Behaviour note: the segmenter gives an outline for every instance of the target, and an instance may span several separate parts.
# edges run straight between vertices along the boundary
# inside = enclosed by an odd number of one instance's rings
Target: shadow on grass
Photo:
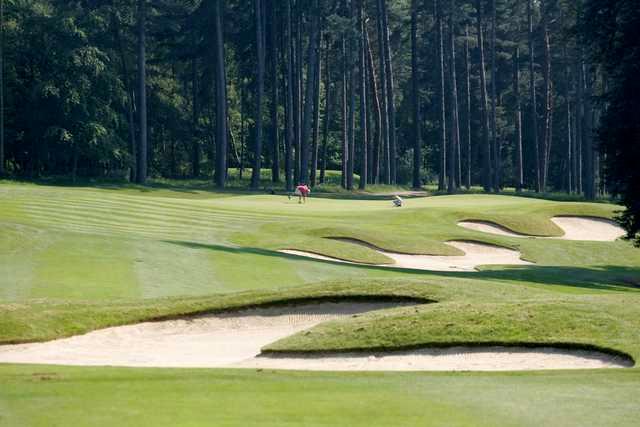
[[[640,267],[606,266],[582,267],[558,266],[514,266],[501,269],[490,269],[471,272],[445,272],[417,270],[369,265],[350,264],[307,258],[266,249],[247,247],[233,247],[211,244],[206,244],[184,241],[164,241],[167,243],[192,249],[222,252],[241,255],[246,254],[301,261],[325,263],[350,268],[397,272],[401,274],[422,275],[431,277],[509,281],[518,281],[553,286],[558,285],[593,290],[628,292],[640,292]]]

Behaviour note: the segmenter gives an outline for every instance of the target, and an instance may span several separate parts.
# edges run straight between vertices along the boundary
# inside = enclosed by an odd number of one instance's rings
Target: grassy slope
[[[604,204],[560,203],[534,199],[478,195],[412,199],[405,210],[393,210],[387,200],[314,199],[305,207],[283,197],[209,192],[203,189],[141,188],[65,188],[3,183],[0,190],[0,342],[43,340],[136,321],[298,298],[367,295],[409,296],[439,301],[413,309],[397,309],[319,326],[309,335],[299,335],[270,346],[274,350],[316,350],[444,344],[455,342],[559,342],[594,345],[624,351],[640,359],[640,308],[638,290],[628,284],[640,277],[640,253],[625,242],[607,243],[551,241],[490,236],[456,227],[461,219],[491,219],[520,232],[543,235],[558,234],[549,217],[560,214],[612,215],[616,207]],[[631,390],[638,387],[638,370],[600,372],[492,374],[355,374],[153,370],[0,366],[0,425],[39,425],[66,424],[72,414],[79,425],[113,425],[116,416],[125,423],[246,425],[246,417],[261,424],[369,425],[372,418],[380,425],[442,424],[455,425],[573,425],[632,424],[640,402]],[[304,260],[272,252],[281,248],[305,249],[366,262],[380,262],[372,250],[323,237],[354,237],[387,249],[419,253],[448,253],[447,239],[471,239],[518,248],[538,266],[512,268],[490,267],[477,274],[412,272]]]

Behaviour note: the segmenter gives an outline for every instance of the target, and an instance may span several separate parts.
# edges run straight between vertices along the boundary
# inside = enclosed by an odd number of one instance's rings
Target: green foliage
[[[627,210],[619,216],[620,222],[628,232],[628,238],[635,241],[636,245],[640,246],[640,168],[637,163],[640,153],[640,107],[634,94],[640,93],[640,42],[638,38],[638,29],[640,25],[640,9],[635,1],[621,0],[611,1],[587,0],[580,28],[582,36],[591,49],[591,56],[594,62],[604,69],[608,77],[605,92],[600,98],[605,107],[601,121],[599,136],[602,151],[605,155],[606,175],[612,190],[620,197]]]

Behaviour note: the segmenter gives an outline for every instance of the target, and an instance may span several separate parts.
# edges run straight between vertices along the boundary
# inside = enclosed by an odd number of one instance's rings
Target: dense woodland
[[[2,65],[0,173],[29,178],[58,175],[125,178],[143,184],[148,177],[209,177],[222,188],[232,168],[251,175],[251,188],[260,187],[260,169],[271,169],[273,182],[282,182],[290,190],[295,183],[323,184],[327,170],[341,170],[342,186],[349,189],[375,183],[419,186],[436,182],[441,190],[453,192],[461,187],[482,186],[489,192],[509,188],[582,193],[589,199],[614,190],[605,175],[606,150],[599,150],[596,130],[606,118],[611,77],[617,68],[597,59],[607,53],[605,35],[583,38],[607,7],[614,21],[626,6],[633,16],[634,1],[571,0],[109,0],[4,0],[2,10]]]

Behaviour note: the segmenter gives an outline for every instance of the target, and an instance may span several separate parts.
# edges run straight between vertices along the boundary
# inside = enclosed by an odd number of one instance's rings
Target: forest
[[[417,188],[429,183],[448,193],[477,185],[494,192],[509,188],[581,194],[589,200],[621,189],[607,173],[607,149],[601,149],[596,130],[606,121],[618,67],[608,48],[617,42],[616,32],[593,32],[593,25],[616,25],[621,16],[638,23],[633,1],[571,0],[142,0],[4,0],[1,10],[0,174],[30,179],[51,176],[115,178],[144,184],[148,177],[212,179],[212,185],[224,188],[231,168],[251,176],[250,188],[261,188],[261,170],[271,170],[270,179],[290,190],[296,183],[323,184],[327,171],[338,171],[344,189],[365,188],[370,184],[406,185]]]

